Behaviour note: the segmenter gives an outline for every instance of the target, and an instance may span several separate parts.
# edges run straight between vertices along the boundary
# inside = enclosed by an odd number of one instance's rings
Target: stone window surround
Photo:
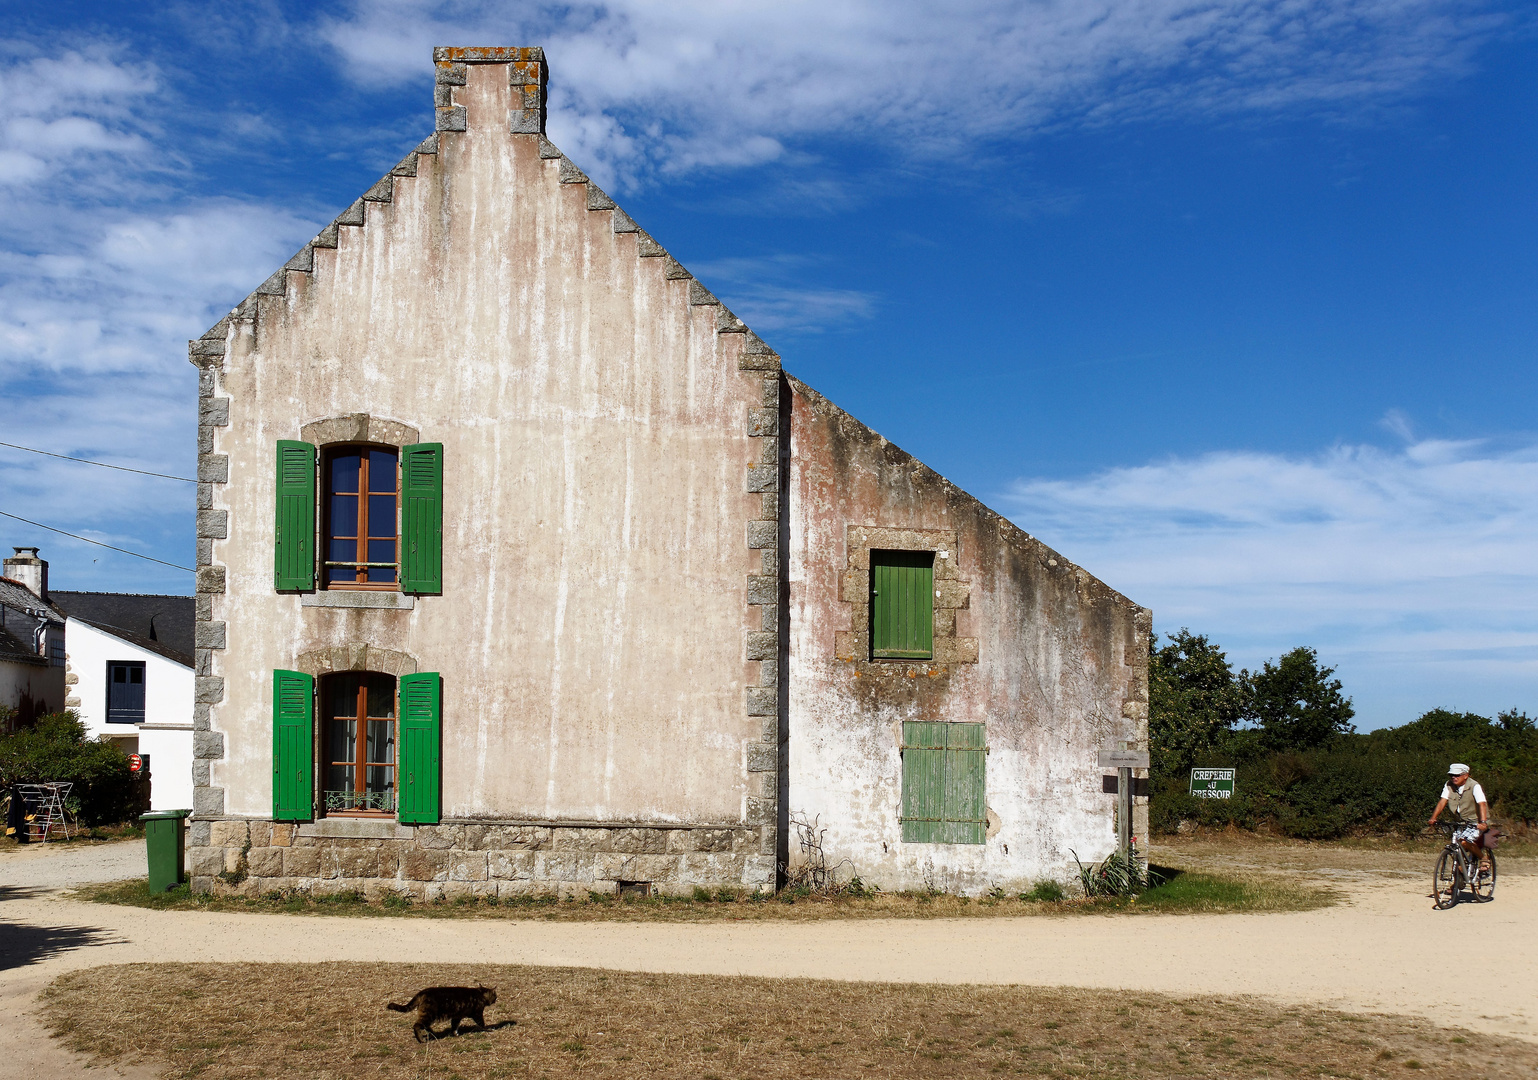
[[[359,412],[314,420],[300,426],[300,441],[311,443],[322,453],[327,446],[362,443],[396,447],[397,453],[404,446],[421,442],[420,429],[403,422]],[[301,607],[397,610],[412,610],[415,605],[415,595],[401,592],[398,587],[393,590],[378,589],[360,590],[315,588],[298,594]],[[317,489],[317,498],[324,499],[324,493]],[[320,510],[317,506],[317,521]]]
[[[978,639],[956,636],[956,611],[969,609],[970,583],[960,576],[958,538],[956,530],[930,529],[906,529],[850,524],[846,528],[847,567],[840,577],[840,601],[851,606],[851,630],[835,631],[835,659],[853,664],[858,674],[885,677],[913,674],[940,674],[948,672],[954,664],[978,663]],[[934,618],[932,658],[928,660],[870,658],[870,550],[934,551]]]

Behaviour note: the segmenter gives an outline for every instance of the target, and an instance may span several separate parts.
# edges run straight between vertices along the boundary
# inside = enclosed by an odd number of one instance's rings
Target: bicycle
[[[1466,890],[1476,902],[1484,903],[1493,899],[1497,875],[1496,859],[1493,851],[1486,850],[1484,854],[1488,859],[1488,869],[1479,857],[1471,858],[1462,843],[1451,838],[1461,823],[1439,822],[1436,827],[1448,836],[1448,843],[1439,856],[1434,869],[1433,892],[1434,906],[1438,909],[1448,909],[1459,903]]]

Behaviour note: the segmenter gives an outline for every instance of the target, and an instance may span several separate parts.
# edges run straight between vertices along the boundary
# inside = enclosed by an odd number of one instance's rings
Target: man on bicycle
[[[1429,823],[1435,825],[1444,809],[1452,809],[1456,825],[1452,838],[1461,843],[1471,854],[1477,849],[1482,869],[1489,869],[1488,851],[1481,842],[1483,833],[1488,829],[1488,802],[1481,786],[1470,778],[1468,765],[1454,762],[1449,766],[1448,778]]]

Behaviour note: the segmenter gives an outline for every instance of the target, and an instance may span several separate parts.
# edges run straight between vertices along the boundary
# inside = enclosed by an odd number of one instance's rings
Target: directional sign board
[[[1098,755],[1098,767],[1103,768],[1149,768],[1149,751],[1121,750],[1101,750]]]
[[[1231,768],[1193,768],[1191,774],[1190,793],[1194,798],[1229,799],[1233,796],[1235,784],[1235,770]]]
[[[137,754],[133,754],[128,757],[130,771],[136,773],[140,771],[142,766],[142,757]]]

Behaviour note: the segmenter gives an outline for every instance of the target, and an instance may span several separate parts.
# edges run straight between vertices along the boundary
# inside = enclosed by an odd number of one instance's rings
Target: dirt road
[[[1174,993],[1251,994],[1353,1010],[1416,1014],[1441,1023],[1538,1040],[1538,876],[1504,874],[1496,902],[1439,912],[1430,908],[1427,875],[1406,872],[1357,875],[1347,905],[1309,912],[1271,915],[1066,917],[727,924],[480,922],[162,912],[71,902],[43,893],[14,891],[0,905],[0,1059],[14,1064],[17,1045],[36,1038],[35,1024],[11,1034],[27,999],[48,980],[68,969],[129,961],[381,961],[518,963],[610,967],[630,970],[916,982],[1001,983],[1143,989]],[[1481,993],[1449,992],[1447,958],[1455,953]]]

